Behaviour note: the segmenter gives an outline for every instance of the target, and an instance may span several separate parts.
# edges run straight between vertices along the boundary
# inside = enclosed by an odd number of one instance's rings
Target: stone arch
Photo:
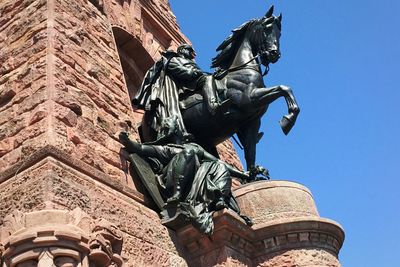
[[[144,77],[146,71],[154,64],[154,60],[139,40],[122,28],[117,26],[113,26],[113,32],[117,47],[124,75],[130,98],[132,99],[137,91]]]

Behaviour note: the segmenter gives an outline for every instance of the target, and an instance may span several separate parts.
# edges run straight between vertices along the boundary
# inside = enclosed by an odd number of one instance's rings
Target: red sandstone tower
[[[142,115],[131,108],[130,100],[140,84],[145,72],[159,58],[159,52],[189,41],[182,35],[166,0],[2,0],[0,4],[0,251],[2,267],[53,266],[215,266],[340,266],[337,256],[344,239],[343,229],[335,222],[320,218],[309,189],[295,183],[282,181],[260,182],[236,188],[235,193],[243,213],[253,218],[256,225],[250,228],[236,215],[226,210],[215,214],[215,234],[210,238],[202,236],[192,227],[188,226],[175,232],[163,226],[139,180],[132,180],[117,137],[120,130],[129,130],[134,134]],[[220,145],[221,158],[235,165],[240,164],[230,142]]]

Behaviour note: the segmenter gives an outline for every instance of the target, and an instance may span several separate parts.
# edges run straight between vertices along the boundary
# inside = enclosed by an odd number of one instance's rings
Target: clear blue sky
[[[281,132],[278,122],[282,115],[287,112],[283,99],[273,103],[263,119],[261,129],[265,134],[258,147],[258,163],[268,168],[273,178],[292,180],[303,184],[311,189],[322,217],[332,218],[344,226],[347,238],[340,254],[340,260],[345,267],[372,267],[399,266],[398,254],[400,250],[400,194],[399,190],[400,148],[400,87],[400,2],[396,0],[373,1],[369,0],[339,0],[335,1],[321,0],[295,1],[212,0],[191,1],[171,0],[171,5],[183,32],[192,42],[198,54],[197,61],[203,69],[208,70],[212,57],[216,54],[215,49],[233,28],[250,19],[262,16],[271,4],[275,4],[276,13],[283,12],[283,26],[281,42],[282,59],[276,64],[271,66],[270,74],[264,79],[267,86],[282,84],[291,86],[301,107],[301,112],[296,125],[287,138]]]

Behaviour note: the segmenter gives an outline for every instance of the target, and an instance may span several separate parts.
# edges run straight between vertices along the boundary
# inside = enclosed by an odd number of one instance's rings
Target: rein
[[[216,78],[225,76],[227,73],[232,72],[233,72],[244,69],[249,68],[248,64],[254,60],[256,60],[257,64],[252,66],[257,66],[261,69],[260,65],[262,64],[259,62],[260,54],[257,54],[257,55],[251,58],[251,59],[244,63],[238,66],[224,70],[220,72],[215,75]],[[267,75],[269,71],[269,65],[267,65],[265,70],[264,73],[261,73],[260,70],[259,70],[255,70],[260,73],[262,76],[263,77]],[[253,69],[252,67],[251,69]]]

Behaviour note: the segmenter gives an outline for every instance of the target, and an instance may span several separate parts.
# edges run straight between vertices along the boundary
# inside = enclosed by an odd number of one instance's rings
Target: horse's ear
[[[265,15],[264,17],[267,18],[271,17],[273,14],[274,9],[274,5],[272,5]]]
[[[280,15],[278,17],[279,22],[282,22],[282,13],[280,13]]]

